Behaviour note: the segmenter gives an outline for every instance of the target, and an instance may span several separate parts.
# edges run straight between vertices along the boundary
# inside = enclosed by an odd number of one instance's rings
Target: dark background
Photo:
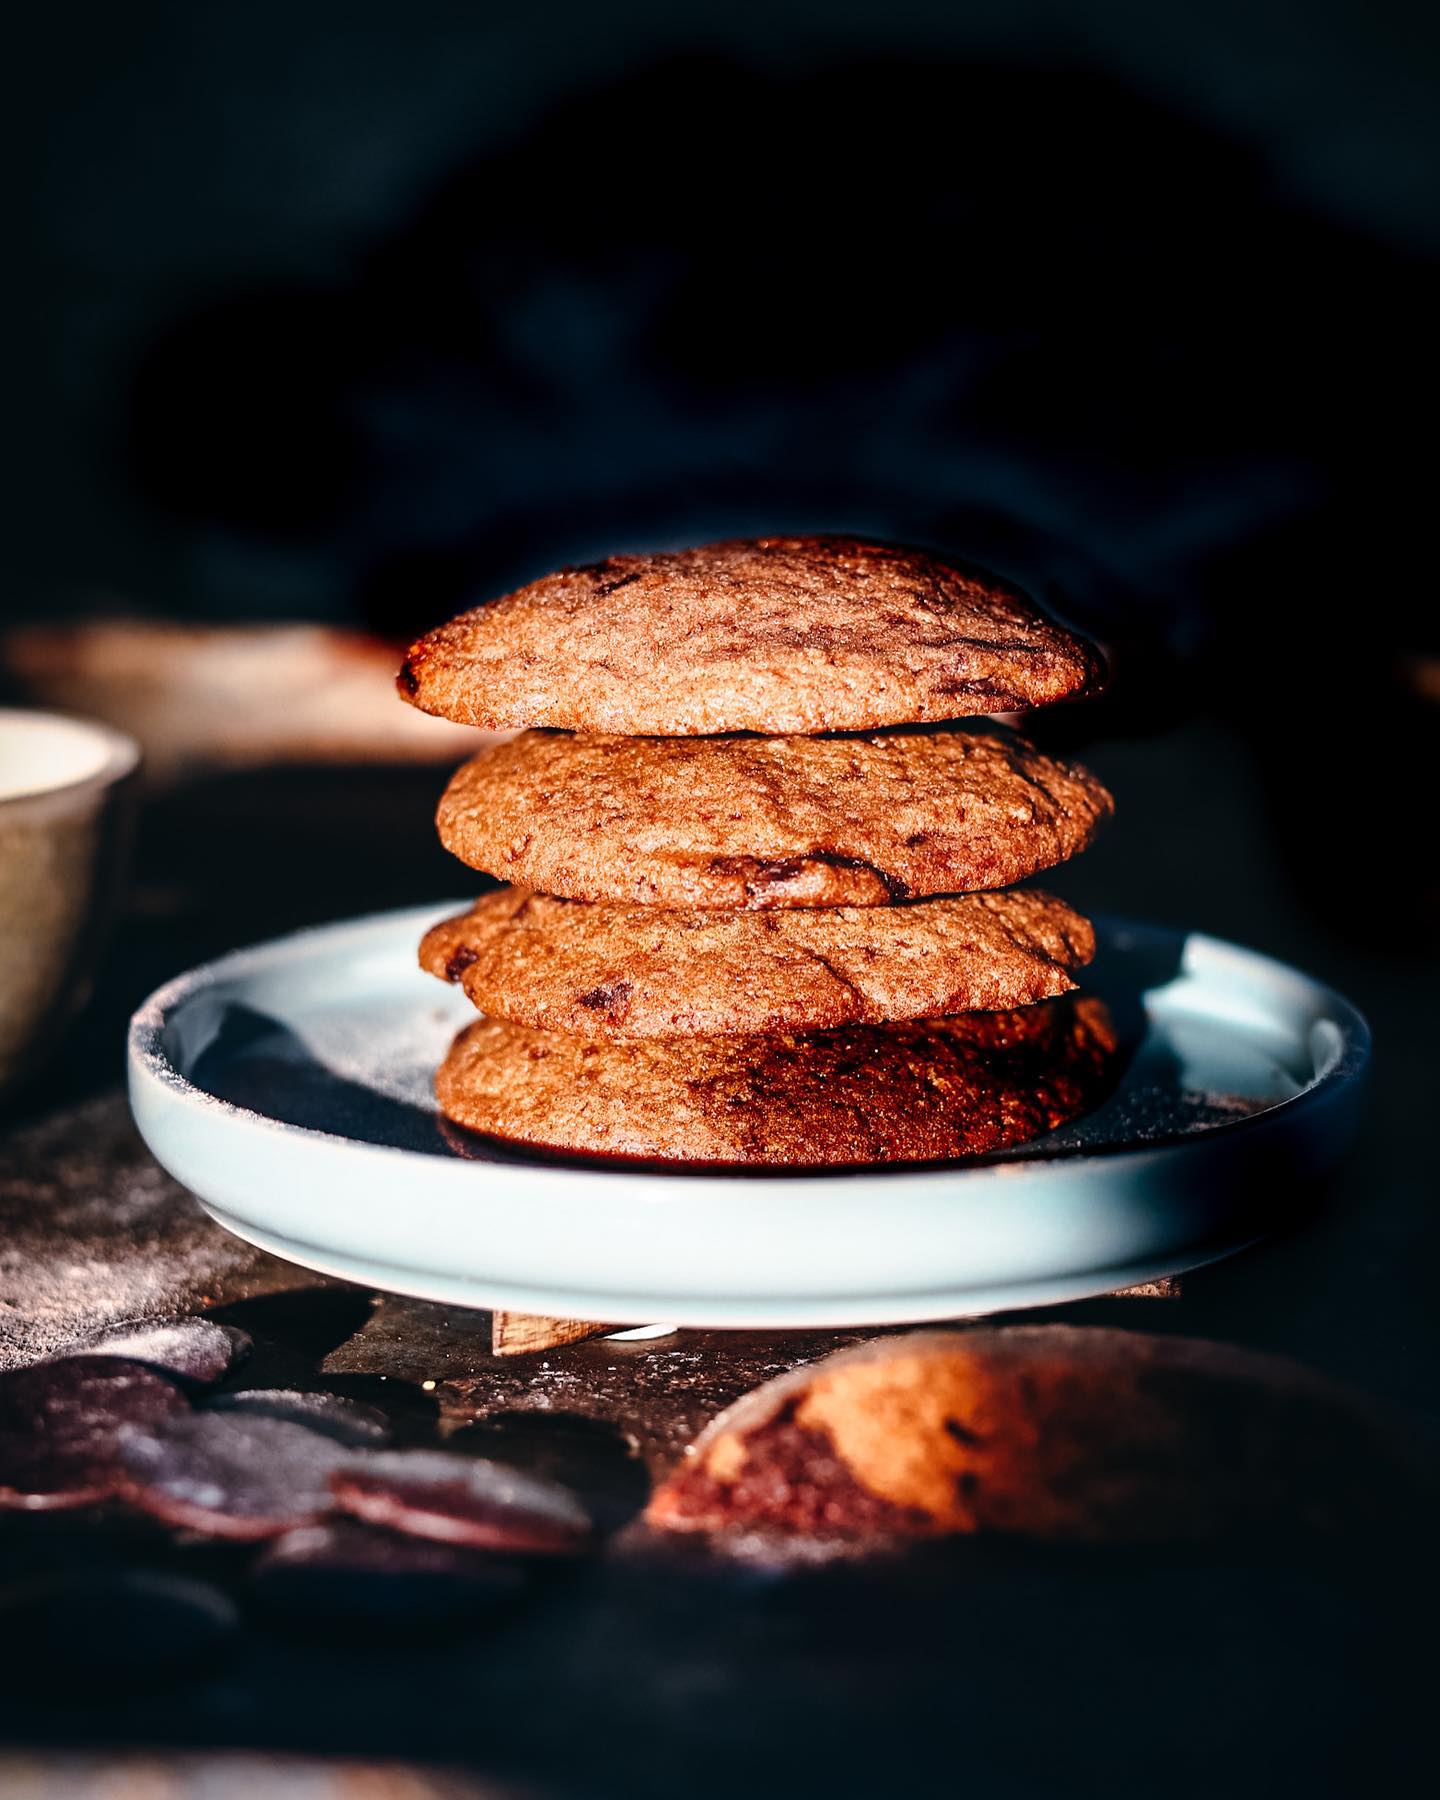
[[[17,310],[6,592],[22,611],[111,600],[184,615],[381,617],[409,628],[455,603],[568,558],[735,529],[829,524],[987,547],[1098,617],[1132,607],[1177,648],[1227,624],[1304,655],[1331,605],[1410,648],[1420,628],[1428,460],[1410,440],[1434,415],[1437,22],[1432,8],[1338,0],[1163,6],[1003,0],[957,4],[435,4],[69,4],[29,10],[9,56],[25,188],[11,221],[6,302]]]
[[[731,532],[836,527],[955,547],[1024,581],[1110,644],[1118,671],[1108,708],[1085,727],[1148,731],[1196,712],[1234,718],[1254,750],[1312,904],[1337,914],[1335,819],[1345,874],[1401,873],[1393,905],[1415,930],[1432,918],[1436,891],[1417,859],[1411,788],[1432,744],[1412,657],[1435,647],[1430,534],[1437,294],[1440,27],[1432,8],[1335,0],[1165,6],[988,0],[983,4],[436,4],[79,5],[29,10],[9,62],[23,181],[9,242],[11,480],[1,603],[22,617],[134,610],[201,620],[331,618],[406,638],[457,608],[565,561]],[[1359,742],[1298,782],[1301,744]],[[1398,785],[1374,768],[1381,756],[1410,772]]]
[[[7,56],[20,191],[8,222],[10,504],[0,608],[20,618],[134,612],[202,621],[324,619],[401,637],[560,562],[746,530],[841,528],[927,542],[987,560],[1105,639],[1115,676],[1103,700],[1036,719],[1037,735],[1080,750],[1118,795],[1111,834],[1054,884],[1083,905],[1219,932],[1296,962],[1352,995],[1376,1027],[1374,1096],[1362,1146],[1297,1236],[1196,1279],[1153,1325],[1285,1350],[1432,1419],[1440,1345],[1434,1306],[1435,713],[1433,505],[1440,14],[1393,2],[1005,3],[470,4],[56,5],[26,13]],[[683,1608],[657,1640],[625,1621],[563,1653],[576,1686],[608,1669],[575,1762],[605,1752],[640,1791],[675,1792],[672,1757],[763,1791],[735,1718],[757,1708],[794,1792],[806,1787],[787,1707],[818,1729],[851,1706],[877,1727],[809,1768],[834,1788],[853,1750],[873,1792],[907,1766],[890,1721],[909,1718],[929,1788],[999,1790],[1016,1744],[1039,1768],[1032,1791],[1275,1792],[1299,1768],[1308,1792],[1343,1792],[1413,1753],[1433,1552],[1406,1546],[1295,1577],[1273,1564],[1065,1574],[1000,1562],[974,1591],[980,1622],[834,1588],[817,1602],[828,1658],[816,1673],[749,1591],[721,1596],[709,1636]],[[133,902],[95,1001],[50,1077],[23,1098],[30,1117],[116,1087],[125,1017],[150,987],[200,958],[299,924],[464,891],[430,829],[437,770],[219,774],[149,795]],[[466,1663],[440,1657],[244,1666],[244,1711],[137,1712],[136,1734],[481,1756],[461,1685],[487,1681],[483,1646]],[[546,1622],[489,1709],[507,1713],[518,1767],[549,1729]],[[923,1616],[929,1684],[906,1699],[890,1647]],[[947,1653],[972,1697],[958,1740],[945,1722]],[[350,1703],[362,1675],[395,1712]],[[1060,1739],[1088,1732],[1083,1781]],[[423,1699],[448,1680],[441,1721]],[[58,1696],[45,1732],[69,1730]]]

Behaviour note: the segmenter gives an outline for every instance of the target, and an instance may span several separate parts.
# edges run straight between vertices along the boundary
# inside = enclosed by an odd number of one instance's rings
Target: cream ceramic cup
[[[61,714],[0,707],[0,1095],[7,1094],[37,1072],[85,998],[120,899],[127,866],[139,745],[110,727]]]

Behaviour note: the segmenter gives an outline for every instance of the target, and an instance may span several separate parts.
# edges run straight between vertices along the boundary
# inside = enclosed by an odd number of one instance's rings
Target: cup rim
[[[142,759],[142,746],[135,738],[100,720],[47,708],[0,705],[0,728],[9,723],[34,720],[78,728],[100,741],[105,753],[102,765],[87,774],[10,795],[0,795],[0,812],[53,801],[59,797],[75,797],[89,790],[97,791],[118,784],[136,771]]]

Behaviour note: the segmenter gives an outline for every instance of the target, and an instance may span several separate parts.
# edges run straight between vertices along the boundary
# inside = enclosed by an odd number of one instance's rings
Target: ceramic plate
[[[1101,952],[1086,982],[1109,1001],[1127,1037],[1128,1064],[1116,1092],[1099,1110],[1041,1140],[976,1162],[843,1173],[708,1173],[544,1160],[457,1131],[437,1118],[429,1080],[455,1030],[476,1016],[466,1000],[416,968],[422,930],[462,901],[323,927],[225,957],[168,983],[136,1013],[128,1046],[132,1104],[141,1132],[159,1160],[230,1230],[293,1261],[370,1286],[459,1304],[601,1320],[729,1327],[846,1326],[948,1318],[1085,1297],[1208,1262],[1264,1235],[1351,1140],[1369,1045],[1365,1022],[1347,1002],[1292,968],[1209,937],[1123,923],[1101,923]]]

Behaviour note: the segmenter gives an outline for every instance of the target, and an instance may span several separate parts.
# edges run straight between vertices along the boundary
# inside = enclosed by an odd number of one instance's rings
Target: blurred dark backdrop
[[[1118,675],[1102,729],[1148,732],[1197,708],[1238,721],[1283,800],[1276,820],[1333,891],[1333,819],[1347,818],[1349,868],[1393,863],[1413,801],[1373,780],[1376,732],[1392,760],[1427,756],[1436,672],[1429,553],[1437,300],[1440,14],[1395,0],[1215,0],[1188,6],[1029,0],[551,4],[362,1],[70,4],[28,10],[11,63],[12,111],[34,162],[11,241],[13,510],[4,603],[22,616],[118,609],[204,619],[331,618],[406,637],[457,607],[566,560],[753,529],[836,527],[954,546],[1026,582],[1112,645]],[[1324,786],[1294,781],[1299,745],[1332,739],[1344,718],[1362,752],[1327,756]],[[1405,890],[1434,905],[1417,869]]]
[[[457,0],[62,4],[23,19],[11,106],[36,166],[12,233],[8,301],[21,311],[6,596],[28,612],[112,596],[179,614],[376,617],[409,630],[470,593],[594,551],[758,526],[834,524],[981,546],[1076,590],[1079,605],[1163,611],[1182,646],[1212,612],[1299,637],[1326,601],[1356,601],[1400,636],[1419,630],[1421,537],[1430,473],[1406,439],[1434,407],[1438,15],[1391,0],[1216,0],[1188,7],[1003,0],[674,7],[652,0],[518,6]]]

